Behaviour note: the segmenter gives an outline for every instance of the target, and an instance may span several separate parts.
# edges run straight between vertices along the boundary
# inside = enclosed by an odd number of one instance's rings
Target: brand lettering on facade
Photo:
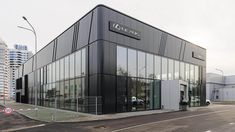
[[[200,54],[195,52],[192,52],[192,57],[196,59],[198,59],[204,61],[205,60],[203,55]]]
[[[139,40],[140,40],[141,37],[140,32],[135,30],[123,25],[119,24],[115,22],[110,21],[109,24],[109,30],[123,35]]]

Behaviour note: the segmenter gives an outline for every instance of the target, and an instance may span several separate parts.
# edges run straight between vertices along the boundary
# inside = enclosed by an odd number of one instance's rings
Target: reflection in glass
[[[58,60],[57,62],[56,60],[56,76],[55,74],[56,78],[56,81],[59,81],[59,75],[60,71],[59,66],[60,65]]]
[[[64,58],[60,60],[60,80],[64,80]]]
[[[146,87],[146,109],[148,110],[149,109],[153,109],[153,92],[154,88],[153,90],[154,82],[153,80],[147,80]]]
[[[69,81],[65,81],[64,90],[64,99],[65,109],[69,109],[70,107],[69,93]]]
[[[153,94],[154,100],[154,109],[160,109],[160,101],[161,95],[160,94],[160,90],[161,84],[160,86],[161,82],[160,80],[154,80],[154,96]]]
[[[127,73],[127,48],[122,48],[124,47],[117,46],[117,75],[126,75]]]
[[[162,56],[162,80],[167,80],[168,79],[167,76],[167,69],[168,67],[167,58],[163,58]]]
[[[136,111],[137,109],[137,101],[136,96],[137,98],[136,91],[136,78],[128,78],[128,90],[129,88],[128,93],[128,104],[129,110],[127,111]]]
[[[174,68],[175,66],[174,71],[174,79],[177,80],[179,79],[179,69],[180,71],[179,66],[179,61],[174,61]]]
[[[155,79],[161,79],[161,57],[157,56],[153,57],[155,58],[155,63],[154,68],[155,66],[155,72],[154,70],[155,74]]]
[[[146,71],[146,66],[145,59],[146,61],[145,57],[145,53],[143,52],[138,51],[138,77],[144,77],[145,79]]]
[[[137,54],[136,50],[128,49],[128,75],[131,76],[136,77],[137,75]]]
[[[145,110],[145,105],[146,99],[145,101],[146,97],[145,91],[146,87],[146,80],[144,79],[138,79],[137,84],[137,95],[136,99],[137,105],[137,110]]]
[[[186,65],[185,72],[185,77],[186,81],[189,81],[189,72],[190,74],[189,64],[186,63],[185,67]]]
[[[147,78],[153,78],[154,76],[154,71],[153,67],[154,67],[153,59],[154,59],[152,54],[147,54],[147,65],[146,63],[147,69]]]
[[[80,64],[82,64],[81,69],[82,67],[81,75],[85,75],[86,73],[86,49],[85,48],[81,50],[82,54],[81,55],[82,59],[82,63]]]
[[[74,54],[72,54],[68,57],[70,58],[69,64],[70,62],[70,78],[74,78],[75,69],[74,68],[74,63],[75,65],[74,60]]]
[[[185,80],[185,63],[184,62],[180,62],[180,78],[181,80]]]
[[[173,69],[174,71],[174,63],[172,59],[168,59],[168,80],[173,80],[173,76],[174,72]]]
[[[65,79],[68,79],[69,77],[69,56],[65,57]]]
[[[81,56],[81,51],[80,50],[76,52],[76,56],[75,59],[76,57],[75,62],[75,73],[76,71],[75,75],[76,77],[81,76],[81,64],[82,66],[81,59],[82,61]]]

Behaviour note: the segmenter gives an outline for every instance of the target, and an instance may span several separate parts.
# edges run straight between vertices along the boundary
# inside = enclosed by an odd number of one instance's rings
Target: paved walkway
[[[75,122],[90,121],[101,120],[116,119],[130,117],[145,115],[157,114],[158,113],[172,112],[172,110],[156,110],[144,111],[134,112],[118,113],[114,114],[96,115],[83,113],[64,110],[51,108],[38,106],[28,104],[18,103],[17,103],[13,101],[7,101],[5,105],[7,107],[9,107],[13,109],[17,112],[29,118],[41,121],[50,122]],[[188,110],[193,111],[194,111],[201,107],[195,107]]]

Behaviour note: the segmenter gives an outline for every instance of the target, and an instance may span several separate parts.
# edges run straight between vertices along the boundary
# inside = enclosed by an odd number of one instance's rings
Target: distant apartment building
[[[8,51],[7,46],[4,41],[0,39],[0,100],[7,99],[9,98],[9,63],[7,53]]]
[[[9,59],[10,69],[10,89],[9,87],[10,98],[15,98],[15,87],[16,83],[15,79],[16,75],[15,72],[17,68],[18,70],[19,66],[20,66],[24,63],[33,55],[32,52],[28,51],[28,49],[26,45],[22,45],[16,44],[15,46],[14,44],[14,49],[9,49],[8,55]]]

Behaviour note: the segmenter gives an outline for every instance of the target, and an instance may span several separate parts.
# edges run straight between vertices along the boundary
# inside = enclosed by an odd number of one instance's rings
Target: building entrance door
[[[180,103],[181,104],[181,102],[186,101],[187,101],[187,85],[180,84]],[[182,109],[182,105],[180,105],[179,104],[180,108],[178,109]]]

